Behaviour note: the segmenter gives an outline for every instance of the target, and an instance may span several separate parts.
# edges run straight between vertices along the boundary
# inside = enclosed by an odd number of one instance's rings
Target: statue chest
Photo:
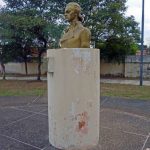
[[[71,30],[71,29],[66,32],[63,36],[60,42],[62,48],[76,48],[80,47],[81,43],[81,38],[80,40],[81,32],[83,30],[76,28],[78,29]]]

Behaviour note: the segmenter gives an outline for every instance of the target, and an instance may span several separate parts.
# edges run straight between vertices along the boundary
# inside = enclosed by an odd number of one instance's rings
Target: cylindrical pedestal
[[[82,48],[67,48],[65,49],[50,49],[47,51],[48,63],[48,102],[49,124],[49,140],[52,145],[57,148],[63,149],[74,148],[86,148],[93,147],[97,145],[99,141],[99,125],[100,103],[100,63],[99,51],[98,49]]]

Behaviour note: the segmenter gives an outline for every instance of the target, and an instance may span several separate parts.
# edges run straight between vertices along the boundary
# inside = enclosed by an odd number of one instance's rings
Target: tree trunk
[[[28,74],[28,72],[27,61],[25,57],[24,61],[25,67],[25,72],[27,76]]]
[[[40,81],[41,79],[41,63],[42,65],[41,59],[42,53],[40,52],[38,56],[38,71],[37,80]]]
[[[38,56],[38,73],[37,80],[41,80],[41,70],[42,60],[41,62],[42,59],[41,58],[44,51],[46,51],[47,44],[47,40],[46,42],[45,38],[41,37],[41,39],[44,43],[44,47],[42,49],[40,48],[37,50],[39,51]]]
[[[2,77],[4,81],[6,79],[5,66],[2,62],[1,64],[2,72]]]

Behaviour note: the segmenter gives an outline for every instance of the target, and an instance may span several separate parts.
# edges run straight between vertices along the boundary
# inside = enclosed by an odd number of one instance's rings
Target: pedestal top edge
[[[77,53],[77,54],[83,52],[94,52],[98,53],[101,51],[99,49],[91,48],[61,48],[59,49],[48,49],[47,52],[47,57],[51,57],[57,53],[58,52],[59,53],[60,51],[60,53],[64,51],[66,53],[70,52]]]
[[[98,50],[100,49],[92,48],[59,48],[57,49],[47,49],[47,51],[52,50],[70,50],[68,49],[73,50],[87,50],[85,49],[90,50]]]

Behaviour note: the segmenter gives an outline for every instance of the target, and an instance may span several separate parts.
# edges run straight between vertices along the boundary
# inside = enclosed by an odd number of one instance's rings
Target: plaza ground
[[[129,83],[130,80],[101,79],[101,103],[100,114],[101,118],[100,123],[100,141],[98,147],[92,150],[149,150],[150,146],[150,95],[149,93],[150,89],[149,85],[141,87],[136,85],[139,81],[133,80]],[[50,145],[48,139],[48,124],[47,91],[46,77],[41,82],[37,82],[35,78],[31,77],[24,81],[25,78],[18,78],[15,81],[14,78],[4,81],[0,79],[0,150],[58,150]],[[149,83],[150,81],[146,81]]]
[[[48,141],[48,125],[47,96],[1,96],[0,99],[0,150],[58,150],[50,145]],[[119,98],[101,97],[101,103],[100,114],[101,118],[100,127],[100,141],[98,147],[92,150],[147,150],[150,146],[150,101],[144,100],[135,100]]]

